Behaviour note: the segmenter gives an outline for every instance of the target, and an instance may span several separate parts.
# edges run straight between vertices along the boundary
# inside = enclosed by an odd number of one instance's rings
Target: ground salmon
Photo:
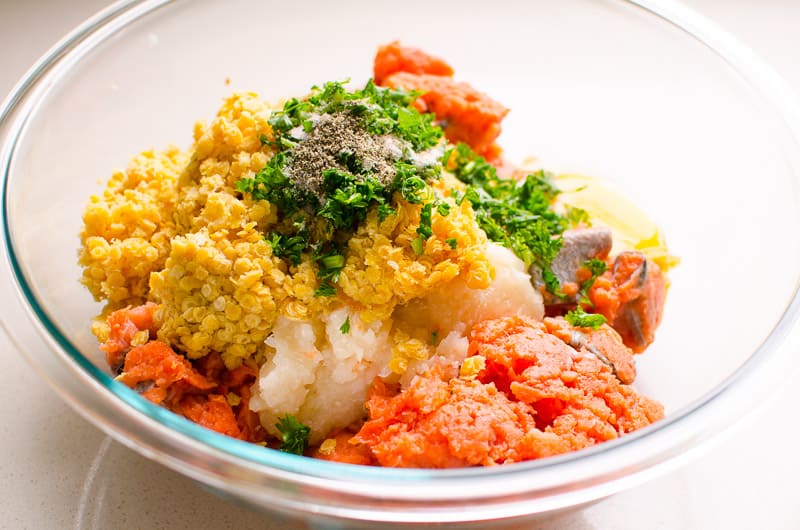
[[[430,74],[444,76],[453,76],[453,69],[448,63],[417,48],[402,46],[397,40],[388,44],[379,47],[374,60],[374,80],[376,84],[382,85],[388,76],[398,72],[405,72],[417,74]]]
[[[345,463],[363,465],[375,465],[376,462],[368,446],[357,441],[354,437],[354,433],[345,430],[332,435],[319,447],[314,448],[310,451],[309,456],[320,459]]]
[[[663,417],[663,406],[639,394],[615,376],[612,368],[593,354],[575,349],[550,332],[543,323],[519,317],[508,317],[483,322],[474,327],[470,335],[469,355],[482,357],[484,368],[474,377],[453,377],[437,365],[423,375],[415,377],[403,391],[379,381],[374,385],[367,403],[369,419],[353,440],[369,447],[378,463],[385,466],[435,468],[501,464],[544,457],[584,448],[645,426]]]
[[[575,349],[581,351],[593,354],[610,367],[619,380],[624,383],[629,384],[633,382],[636,376],[636,370],[632,350],[624,344],[619,333],[607,324],[603,325],[596,329],[588,328],[581,328],[577,329],[569,324],[564,318],[545,318],[544,323],[548,331]]]
[[[495,146],[495,142],[501,131],[501,121],[509,111],[506,107],[466,83],[456,81],[450,77],[402,72],[398,72],[388,77],[384,82],[388,86],[410,90],[418,90],[422,92],[416,104],[420,111],[433,113],[441,124],[448,139],[454,143],[462,142],[467,144],[478,154],[490,160],[495,159],[499,153],[499,149]]]
[[[174,408],[174,411],[184,416],[188,419],[200,425],[225,435],[237,438],[242,437],[234,412],[225,397],[217,394],[207,395],[188,395],[183,397]]]
[[[255,442],[263,442],[268,436],[260,422],[257,414],[249,409],[252,385],[258,373],[258,367],[251,361],[245,362],[234,370],[228,370],[218,352],[212,352],[193,363],[162,341],[150,340],[141,345],[132,347],[131,342],[137,333],[147,330],[149,338],[156,335],[154,316],[157,304],[147,303],[141,306],[125,308],[112,313],[106,318],[110,331],[108,340],[100,347],[106,352],[110,366],[118,366],[121,372],[117,380],[136,390],[144,397],[217,432]]]
[[[136,334],[143,331],[147,331],[149,337],[155,337],[156,331],[154,320],[154,314],[159,305],[148,302],[140,306],[128,307],[115,311],[108,315],[106,321],[109,326],[109,337],[99,348],[106,353],[106,360],[112,371],[117,372],[123,363],[125,354],[131,347],[131,342]]]
[[[403,392],[392,396],[390,388],[376,385],[367,404],[370,417],[356,437],[356,441],[369,446],[377,461],[384,466],[438,468],[496,464],[524,459],[517,449],[527,432],[535,429],[533,410],[526,404],[511,401],[493,385],[486,385],[477,380],[443,379],[440,372],[435,370],[422,377],[415,378]]]
[[[241,438],[247,441],[258,443],[266,441],[267,437],[267,433],[262,425],[258,414],[250,409],[249,405],[252,394],[251,386],[253,382],[251,380],[248,384],[244,384],[236,390],[241,400],[236,409],[236,420],[241,432]]]
[[[503,105],[464,82],[457,82],[452,78],[453,70],[447,63],[418,49],[401,45],[396,41],[379,48],[374,61],[375,84],[423,92],[415,104],[420,111],[433,113],[452,143],[462,142],[467,144],[477,153],[490,161],[499,163],[500,148],[495,142],[501,131],[501,121],[509,111]]]
[[[232,393],[236,398],[237,403],[232,407],[240,433],[240,437],[245,440],[258,443],[263,442],[267,439],[267,433],[261,424],[258,414],[250,409],[249,404],[252,394],[251,388],[258,374],[258,367],[249,359],[233,370],[228,370],[218,352],[213,352],[195,361],[193,365],[208,379],[217,383],[216,393],[226,396]]]
[[[217,385],[197,372],[186,358],[178,354],[168,345],[155,339],[143,345],[132,348],[126,356],[123,371],[116,379],[132,388],[141,390],[142,396],[157,404],[167,401],[174,402],[187,392],[200,392],[212,389]]]

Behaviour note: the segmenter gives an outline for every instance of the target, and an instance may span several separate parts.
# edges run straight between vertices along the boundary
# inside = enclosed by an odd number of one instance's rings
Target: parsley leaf
[[[344,334],[348,334],[350,331],[350,322],[349,315],[348,315],[343,323],[339,328],[341,333]]]
[[[429,238],[432,234],[432,221],[433,203],[429,202],[422,207],[420,214],[420,222],[416,231],[423,240]]]
[[[606,322],[606,318],[601,314],[593,314],[587,313],[579,306],[565,314],[565,318],[569,324],[575,327],[586,327],[594,329],[598,328]]]
[[[356,225],[366,219],[369,208],[374,204],[383,205],[388,200],[386,187],[373,177],[358,178],[353,174],[334,169],[323,170],[323,188],[327,194],[327,201],[316,214],[328,221],[334,230],[346,229],[350,230],[355,229]]]
[[[423,253],[424,248],[423,246],[424,242],[421,236],[419,236],[412,240],[411,243],[412,249],[417,257]]]
[[[336,288],[326,281],[322,281],[319,286],[314,292],[314,297],[330,297],[336,295]]]
[[[586,268],[590,273],[591,275],[589,279],[582,283],[579,290],[579,299],[581,303],[593,305],[588,296],[589,291],[595,282],[597,278],[607,271],[607,265],[605,261],[595,258],[590,259],[583,262],[582,267]]]
[[[285,153],[276,153],[268,162],[266,166],[252,178],[243,178],[236,182],[235,187],[238,192],[250,194],[254,200],[266,200],[274,204],[287,215],[291,215],[305,205],[317,203],[316,198],[308,192],[300,189],[294,185],[293,181],[284,174],[284,167],[287,161]]]
[[[307,249],[308,242],[307,239],[299,235],[293,236],[288,236],[272,232],[266,239],[273,249],[273,254],[279,257],[288,258],[293,266],[298,266],[301,262],[301,253]]]
[[[456,249],[458,246],[458,242],[456,238],[448,238],[446,241],[446,242],[451,248],[452,249]]]
[[[575,227],[581,225],[592,226],[591,220],[589,215],[587,211],[581,208],[575,207],[568,207],[566,213],[566,217],[569,222],[571,227]]]
[[[313,258],[319,263],[319,268],[317,276],[322,280],[331,280],[335,282],[338,280],[339,274],[344,267],[345,263],[345,256],[335,251],[333,251],[326,254],[318,255]]]
[[[434,114],[421,114],[413,107],[400,107],[397,111],[397,124],[395,131],[400,137],[405,139],[411,143],[415,150],[422,150],[435,146],[442,134],[442,129],[433,125],[434,119]]]
[[[388,218],[389,216],[396,215],[396,211],[391,205],[384,203],[378,204],[378,214],[379,222],[382,222]]]
[[[282,442],[279,448],[281,451],[291,453],[302,456],[308,446],[310,434],[310,428],[302,424],[294,415],[286,414],[278,420],[275,426],[281,433]]]

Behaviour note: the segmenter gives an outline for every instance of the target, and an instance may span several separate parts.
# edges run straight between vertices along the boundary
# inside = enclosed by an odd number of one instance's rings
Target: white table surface
[[[71,411],[30,368],[0,332],[0,485],[0,528],[17,529],[115,528],[270,529],[288,528],[287,523],[236,507],[199,488],[195,483],[122,447]],[[531,527],[544,530],[649,529],[761,529],[765,530],[800,529],[800,415],[793,387],[780,390],[756,415],[687,466],[585,509],[551,517]],[[719,23],[759,53],[800,93],[800,0],[686,0],[687,4]],[[67,31],[107,3],[102,0],[40,1],[0,0],[0,95],[7,93],[31,64]],[[12,294],[4,269],[0,275],[0,303],[5,303]]]

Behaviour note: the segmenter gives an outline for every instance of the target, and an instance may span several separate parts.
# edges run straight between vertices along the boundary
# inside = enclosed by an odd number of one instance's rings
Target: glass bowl
[[[410,0],[401,5],[354,0],[342,3],[230,2],[155,1],[117,3],[77,28],[36,64],[4,103],[0,117],[4,245],[20,300],[3,300],[3,324],[29,360],[66,402],[121,443],[242,503],[303,518],[315,524],[351,527],[387,524],[460,523],[485,528],[587,503],[637,484],[685,461],[709,440],[758,407],[775,386],[789,379],[800,337],[796,328],[800,240],[783,236],[782,227],[799,226],[800,113],[780,80],[734,40],[674,2],[572,1],[427,2]],[[448,59],[458,76],[512,108],[500,140],[512,162],[533,154],[545,168],[598,176],[622,191],[658,221],[682,263],[673,273],[664,320],[654,345],[638,360],[638,389],[666,404],[667,419],[621,439],[565,456],[493,468],[449,470],[403,470],[350,466],[297,457],[217,435],[151,404],[109,376],[88,324],[100,308],[78,281],[77,248],[83,207],[107,178],[137,152],[174,143],[188,148],[194,120],[211,117],[224,96],[235,90],[254,90],[271,100],[304,93],[311,85],[332,79],[366,80],[377,45],[397,38]]]

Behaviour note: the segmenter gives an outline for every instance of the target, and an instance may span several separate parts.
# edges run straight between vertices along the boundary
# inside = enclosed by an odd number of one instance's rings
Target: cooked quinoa
[[[228,367],[235,368],[245,359],[264,360],[269,348],[265,342],[279,316],[302,320],[313,320],[333,304],[355,306],[366,321],[389,319],[396,306],[418,297],[461,275],[474,289],[488,286],[494,272],[485,255],[486,237],[476,224],[469,204],[454,206],[446,217],[433,213],[433,236],[426,243],[422,256],[416,256],[411,244],[419,221],[421,206],[400,201],[397,214],[379,222],[377,213],[372,211],[347,244],[348,256],[339,279],[340,294],[335,297],[314,297],[319,284],[315,266],[308,257],[296,267],[275,256],[263,234],[279,224],[276,209],[266,200],[255,201],[236,192],[236,181],[257,174],[272,154],[271,148],[262,144],[261,137],[272,133],[268,120],[273,109],[252,92],[228,97],[210,124],[198,123],[194,130],[194,144],[186,154],[174,148],[161,152],[148,151],[136,157],[125,171],[114,174],[102,196],[92,198],[84,217],[80,262],[84,267],[84,281],[96,298],[108,300],[107,312],[144,301],[158,302],[159,339],[180,349],[192,360],[218,351]],[[446,241],[452,237],[459,243],[453,249]]]
[[[126,170],[117,172],[111,178],[101,196],[92,196],[84,214],[84,226],[79,261],[84,268],[83,281],[97,300],[106,300],[114,308],[141,303],[148,299],[150,274],[162,269],[170,251],[172,238],[177,234],[172,214],[177,198],[177,182],[189,159],[188,155],[173,147],[161,152],[147,151],[134,158]]]

